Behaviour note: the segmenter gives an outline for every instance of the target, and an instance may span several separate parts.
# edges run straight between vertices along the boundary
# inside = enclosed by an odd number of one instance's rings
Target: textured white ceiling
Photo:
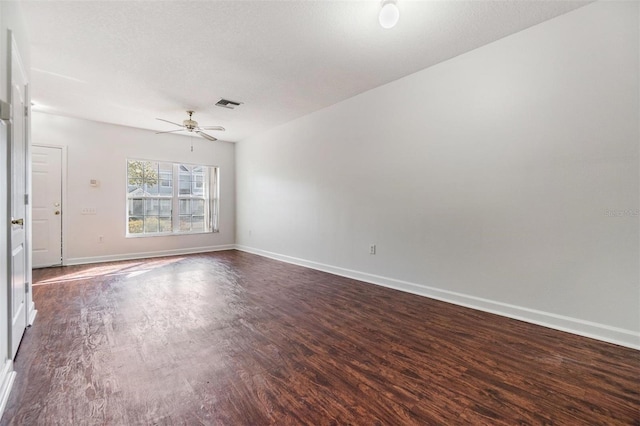
[[[586,1],[493,1],[481,0],[415,1],[397,0],[401,15],[396,28],[385,30],[378,23],[379,1],[29,1],[23,2],[32,51],[32,100],[44,111],[99,121],[161,131],[175,128],[154,118],[159,117],[178,122],[186,118],[185,109],[195,109],[194,118],[202,125],[223,125],[226,133],[210,132],[222,140],[237,141],[435,64],[584,5]],[[234,111],[216,107],[214,103],[222,97],[245,103]]]

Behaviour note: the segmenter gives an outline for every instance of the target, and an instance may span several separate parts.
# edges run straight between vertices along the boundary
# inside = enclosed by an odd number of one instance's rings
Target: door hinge
[[[31,283],[27,282],[25,284],[25,293],[29,293],[29,288],[30,284]]]
[[[30,107],[26,106],[24,108],[24,113],[25,117],[28,117],[29,113],[29,108]]]
[[[0,119],[3,120],[7,121],[11,120],[12,116],[11,108],[11,104],[0,100]]]
[[[25,194],[24,197],[24,201],[25,205],[28,205],[29,203],[29,194]]]

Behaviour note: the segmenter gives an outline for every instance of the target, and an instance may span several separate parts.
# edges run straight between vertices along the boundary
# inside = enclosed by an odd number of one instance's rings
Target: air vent
[[[214,105],[221,107],[227,108],[230,109],[234,109],[238,106],[244,103],[241,102],[233,101],[226,99],[221,99]]]

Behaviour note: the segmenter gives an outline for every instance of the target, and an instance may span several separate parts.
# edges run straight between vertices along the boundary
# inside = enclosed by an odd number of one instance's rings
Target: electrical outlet
[[[369,254],[374,255],[376,254],[376,246],[375,244],[371,244],[369,247]]]

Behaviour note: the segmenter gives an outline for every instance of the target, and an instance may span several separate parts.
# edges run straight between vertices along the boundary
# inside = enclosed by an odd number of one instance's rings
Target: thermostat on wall
[[[96,179],[90,179],[90,186],[95,187],[99,186],[99,181]]]

